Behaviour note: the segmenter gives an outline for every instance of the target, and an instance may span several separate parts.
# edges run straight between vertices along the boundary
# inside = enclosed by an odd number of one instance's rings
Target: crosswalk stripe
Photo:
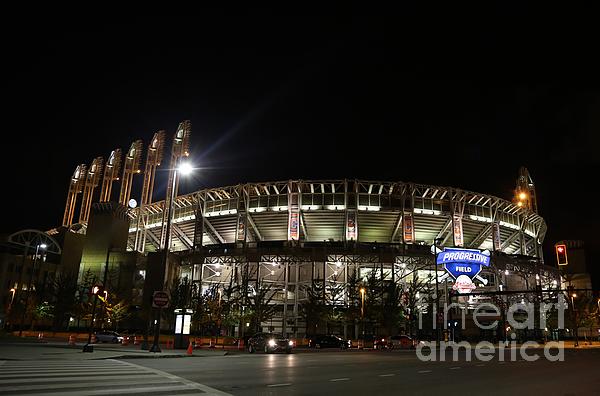
[[[72,373],[66,372],[39,372],[18,374],[0,375],[0,378],[19,378],[23,377],[27,378],[44,377],[61,376],[68,375],[69,377],[82,376],[86,376],[90,374],[89,372]],[[121,375],[134,374],[139,373],[139,371],[122,369],[115,372],[110,372],[111,374],[116,375]],[[104,373],[101,371],[94,371],[94,375],[101,375]]]
[[[78,377],[74,378],[70,376],[66,375],[62,377],[47,378],[49,377],[35,378],[29,378],[25,380],[22,378],[4,379],[0,379],[0,384],[16,383],[20,381],[26,381],[27,383],[60,382],[70,382],[76,379],[80,381],[91,380],[97,380],[99,376],[95,375],[91,375],[86,377]],[[140,372],[133,375],[124,375],[120,376],[110,375],[103,376],[102,378],[108,380],[121,379],[119,378],[128,379],[138,379],[141,377],[149,377],[153,375],[153,373],[148,373]]]
[[[58,389],[79,388],[103,386],[106,386],[106,381],[93,382],[88,382],[64,383],[60,383],[37,385],[23,385],[3,386],[0,390],[1,392],[14,391],[29,391],[49,389]],[[144,380],[144,384],[150,385],[151,384],[174,383],[177,381],[163,378],[149,378]],[[111,384],[115,384],[118,382],[123,382],[125,381],[111,380]]]
[[[44,361],[0,361],[0,396],[21,395],[25,393],[29,396],[41,395],[50,396],[107,395],[168,395],[183,392],[188,395],[218,395],[223,396],[229,394],[159,370],[117,360],[107,359],[108,360],[86,361],[81,363]]]

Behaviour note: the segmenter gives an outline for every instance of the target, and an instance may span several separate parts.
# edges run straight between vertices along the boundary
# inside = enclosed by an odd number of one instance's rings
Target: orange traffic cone
[[[193,346],[191,341],[190,340],[187,350],[187,355],[192,355],[193,353]]]
[[[68,342],[69,345],[76,345],[76,341],[75,336],[71,334],[69,337]]]

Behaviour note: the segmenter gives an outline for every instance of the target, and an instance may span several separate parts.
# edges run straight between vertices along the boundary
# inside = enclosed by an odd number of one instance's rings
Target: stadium
[[[447,187],[398,182],[347,180],[287,181],[249,184],[207,189],[178,197],[174,202],[171,247],[182,255],[182,276],[188,276],[205,291],[213,285],[227,286],[240,281],[245,271],[251,288],[269,287],[269,303],[280,307],[262,328],[297,335],[306,331],[305,315],[300,312],[316,282],[321,285],[324,301],[344,307],[352,305],[352,291],[338,291],[347,287],[349,276],[365,281],[372,275],[384,282],[397,283],[402,291],[416,278],[433,286],[434,258],[431,248],[435,240],[439,247],[454,246],[492,251],[492,266],[482,271],[478,289],[482,291],[509,289],[518,290],[544,283],[545,289],[558,278],[554,269],[543,265],[541,246],[546,229],[545,221],[536,213],[513,202],[486,194]],[[146,208],[149,213],[145,228],[130,227],[129,245],[132,250],[141,238],[146,253],[160,249],[163,202],[156,202]],[[452,288],[451,278],[437,287]],[[136,224],[137,212],[131,212],[132,224]],[[475,303],[482,299],[470,298],[470,302]],[[349,329],[335,329],[348,334]]]
[[[193,285],[189,299],[207,294],[218,295],[219,305],[235,301],[236,314],[224,331],[219,323],[219,332],[239,336],[248,331],[270,330],[299,337],[314,333],[333,332],[356,338],[360,333],[407,332],[414,324],[417,313],[431,315],[433,304],[452,303],[452,290],[458,289],[457,279],[436,262],[436,254],[447,249],[467,249],[490,258],[468,280],[469,295],[457,298],[467,310],[481,301],[510,302],[538,299],[558,286],[559,276],[555,268],[544,265],[541,246],[546,232],[546,223],[538,213],[534,184],[526,168],[520,168],[514,196],[507,200],[488,194],[458,188],[397,181],[375,181],[351,179],[323,180],[290,180],[244,184],[203,189],[182,196],[177,193],[181,173],[178,168],[189,154],[190,122],[186,120],[179,125],[173,139],[166,200],[152,201],[155,171],[162,161],[165,142],[165,131],[157,132],[148,146],[145,169],[141,169],[142,141],[135,141],[123,157],[120,150],[114,150],[104,166],[102,157],[96,158],[90,166],[80,164],[71,178],[62,228],[87,236],[79,270],[80,276],[92,268],[100,277],[113,247],[122,245],[120,266],[131,265],[136,278],[130,281],[134,291],[131,298],[147,305],[153,290],[167,289],[184,279]],[[105,241],[106,230],[92,231],[93,217],[110,212],[125,232],[111,232],[112,242]],[[131,197],[133,178],[142,173],[144,180],[139,206]],[[118,203],[111,200],[113,182],[119,180],[121,185]],[[73,222],[77,198],[83,192],[78,223]],[[99,202],[94,203],[94,190],[104,173]],[[386,319],[386,303],[399,311],[393,319]]]

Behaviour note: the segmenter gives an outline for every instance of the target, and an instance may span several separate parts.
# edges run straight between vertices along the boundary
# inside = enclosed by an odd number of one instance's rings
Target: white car
[[[122,343],[123,339],[123,336],[113,331],[98,331],[100,332],[96,332],[96,338],[98,343],[102,342],[103,343]]]

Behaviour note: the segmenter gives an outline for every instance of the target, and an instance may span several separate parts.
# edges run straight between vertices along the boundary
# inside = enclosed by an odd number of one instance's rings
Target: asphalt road
[[[551,362],[543,358],[543,350],[536,350],[542,358],[534,362],[521,360],[500,362],[497,358],[488,362],[477,360],[465,361],[463,352],[461,361],[425,362],[418,360],[413,351],[318,351],[305,353],[283,354],[242,354],[205,358],[151,359],[136,359],[129,361],[139,365],[157,369],[235,395],[356,395],[487,395],[600,395],[600,349],[583,350],[565,350],[565,362]]]

